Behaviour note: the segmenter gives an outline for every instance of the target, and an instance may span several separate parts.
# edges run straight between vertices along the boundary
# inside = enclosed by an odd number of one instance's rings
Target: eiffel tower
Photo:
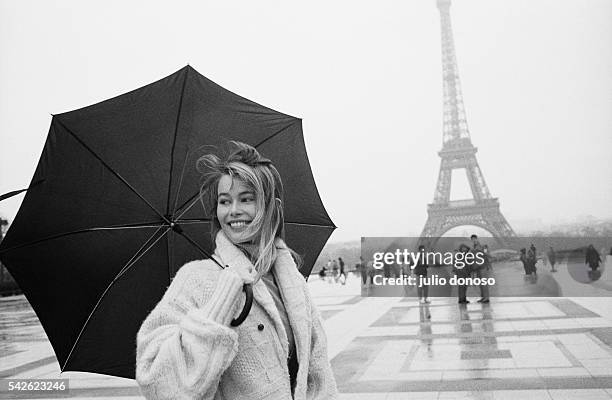
[[[437,0],[441,21],[443,81],[444,102],[443,107],[443,149],[438,153],[441,158],[439,174],[433,202],[428,205],[428,218],[420,237],[439,237],[452,228],[464,225],[474,225],[489,231],[501,244],[506,244],[508,238],[516,235],[500,211],[498,199],[491,196],[476,158],[477,149],[471,142],[462,96],[451,23],[450,10],[451,0]],[[472,199],[451,201],[450,197],[452,170],[465,169],[473,197]]]

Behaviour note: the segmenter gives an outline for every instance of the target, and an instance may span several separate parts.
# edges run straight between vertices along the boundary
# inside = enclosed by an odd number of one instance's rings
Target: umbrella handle
[[[243,286],[243,290],[246,294],[246,298],[245,305],[239,316],[235,319],[232,320],[230,324],[232,327],[236,327],[242,324],[247,317],[251,309],[253,300],[253,292],[251,283],[245,283]]]

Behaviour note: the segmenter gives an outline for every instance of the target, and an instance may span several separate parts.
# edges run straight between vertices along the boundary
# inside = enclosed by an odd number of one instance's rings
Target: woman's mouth
[[[240,229],[246,227],[249,223],[251,221],[233,221],[228,223],[228,225],[233,229]]]

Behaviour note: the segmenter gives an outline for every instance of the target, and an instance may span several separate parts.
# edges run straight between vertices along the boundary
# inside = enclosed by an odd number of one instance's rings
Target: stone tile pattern
[[[423,398],[507,398],[519,395],[523,398],[583,398],[574,395],[610,398],[609,390],[612,386],[612,321],[566,298],[548,299],[494,299],[491,304],[472,303],[461,307],[451,299],[435,299],[431,305],[418,305],[416,301],[401,300],[360,334],[331,361],[342,391],[348,395],[358,393],[385,394],[386,398],[396,398],[391,395],[423,394]]]

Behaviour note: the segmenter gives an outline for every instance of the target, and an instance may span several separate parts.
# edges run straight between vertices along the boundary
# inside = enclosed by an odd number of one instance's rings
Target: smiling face
[[[245,184],[242,180],[228,176],[230,175],[223,175],[219,181],[216,212],[218,220],[222,230],[233,243],[242,243],[250,240],[246,232],[247,228],[256,216],[257,209],[256,196],[255,192]]]

